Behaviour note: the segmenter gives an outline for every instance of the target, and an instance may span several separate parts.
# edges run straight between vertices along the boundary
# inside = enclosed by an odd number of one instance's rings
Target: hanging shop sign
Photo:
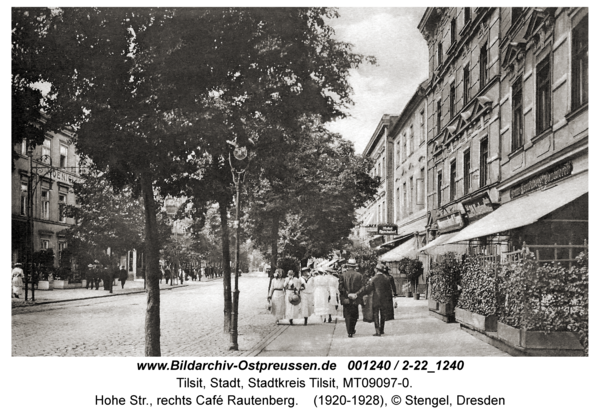
[[[451,214],[437,219],[438,231],[439,233],[443,233],[453,231],[464,227],[464,221],[463,217],[460,212],[455,212]]]
[[[572,162],[569,161],[550,170],[540,174],[510,189],[510,195],[511,199],[515,198],[521,195],[544,187],[548,184],[570,175],[573,169]]]
[[[383,236],[378,236],[370,240],[369,241],[369,245],[371,248],[375,248],[384,243],[384,241],[385,241]]]
[[[488,194],[486,193],[477,197],[467,202],[463,202],[462,204],[465,210],[469,220],[472,220],[480,217],[486,215],[494,210],[491,200]]]
[[[72,176],[64,172],[55,170],[51,173],[51,177],[56,180],[61,181],[67,183],[71,183],[71,185],[74,181]]]
[[[377,225],[377,234],[382,235],[397,235],[398,231],[398,226],[395,224],[381,224]]]

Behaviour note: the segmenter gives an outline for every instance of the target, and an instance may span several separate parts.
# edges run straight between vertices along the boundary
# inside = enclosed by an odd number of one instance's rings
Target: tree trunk
[[[229,232],[227,212],[228,206],[227,202],[219,201],[219,210],[221,222],[222,240],[223,265],[222,269],[223,277],[224,303],[224,320],[223,333],[229,333],[231,326],[231,316],[232,304],[231,283],[230,252]]]
[[[271,237],[271,268],[269,278],[270,278],[269,283],[268,293],[270,293],[270,290],[273,277],[276,270],[278,257],[278,242],[279,222],[279,218],[278,214],[274,214],[272,218]]]
[[[147,261],[147,305],[145,323],[145,356],[161,356],[160,343],[160,299],[159,278],[160,274],[159,261],[159,250],[158,231],[154,195],[150,175],[144,173],[141,177],[141,185],[144,202],[145,211],[146,243],[148,256]]]

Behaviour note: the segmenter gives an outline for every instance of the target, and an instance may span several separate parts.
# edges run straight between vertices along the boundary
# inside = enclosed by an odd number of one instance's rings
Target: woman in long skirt
[[[305,287],[301,294],[302,316],[304,317],[304,324],[306,327],[308,319],[314,312],[314,279],[310,276],[308,267],[302,268],[303,277],[300,278]]]
[[[301,302],[295,305],[290,302],[290,295],[295,293],[300,296],[301,291],[305,289],[305,287],[300,278],[294,276],[294,272],[291,270],[288,271],[288,276],[285,283],[285,290],[286,294],[285,298],[286,302],[286,317],[289,321],[290,325],[293,325],[293,319],[297,319],[302,318],[302,306]]]
[[[277,269],[274,274],[271,284],[268,300],[270,302],[270,306],[271,314],[275,317],[277,326],[279,324],[279,320],[283,319],[285,315],[285,294],[284,287],[283,270]]]
[[[320,316],[325,323],[326,318],[329,313],[329,279],[327,275],[324,275],[322,271],[317,271],[317,274],[312,278],[314,286],[314,313]]]

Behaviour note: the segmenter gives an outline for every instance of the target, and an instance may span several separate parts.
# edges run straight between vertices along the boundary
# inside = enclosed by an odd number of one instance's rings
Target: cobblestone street
[[[144,356],[144,327],[146,300],[145,293],[42,305],[13,309],[12,324],[12,355],[18,356]],[[241,275],[239,285],[240,291],[238,337],[239,351],[229,351],[229,334],[222,334],[223,318],[223,285],[221,279],[207,282],[192,282],[186,287],[161,291],[161,351],[163,356],[235,356],[246,355],[259,343],[277,329],[271,316],[265,308],[268,279],[264,273]]]

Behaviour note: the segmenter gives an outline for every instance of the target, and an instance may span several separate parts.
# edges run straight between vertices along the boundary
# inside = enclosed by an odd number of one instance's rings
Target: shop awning
[[[426,227],[427,221],[427,217],[420,219],[409,224],[405,226],[399,226],[398,235],[401,236],[405,236],[410,234],[414,234],[416,232],[424,232]]]
[[[458,231],[451,233],[443,234],[429,243],[423,247],[418,250],[421,252],[423,252],[445,243],[459,233],[459,231]]]
[[[461,241],[465,241],[502,232],[532,224],[545,216],[575,200],[588,192],[588,173],[586,172],[546,190],[535,192],[504,204],[494,211],[473,224],[466,227],[455,236],[444,244],[449,244]]]
[[[380,261],[385,262],[393,262],[398,261],[404,257],[415,258],[417,257],[419,253],[416,246],[417,240],[413,237],[408,240],[399,246],[381,256]]]

